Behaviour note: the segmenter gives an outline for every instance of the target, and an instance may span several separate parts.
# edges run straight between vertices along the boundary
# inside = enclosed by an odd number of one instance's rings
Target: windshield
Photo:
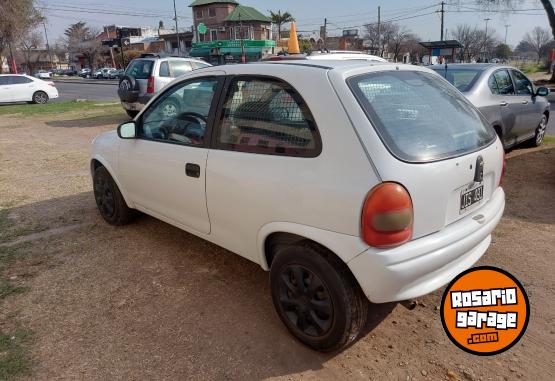
[[[133,60],[129,65],[126,71],[126,75],[134,77],[137,79],[148,79],[151,75],[154,61],[150,60]]]
[[[455,69],[440,67],[442,68],[434,68],[432,69],[446,79],[460,91],[465,92],[469,91],[472,87],[481,74],[481,70],[471,69]]]
[[[348,84],[383,141],[390,151],[401,160],[413,162],[428,162],[457,156],[477,150],[494,141],[495,133],[478,111],[453,87],[433,74],[415,71],[383,71],[385,72],[370,73],[350,78]]]

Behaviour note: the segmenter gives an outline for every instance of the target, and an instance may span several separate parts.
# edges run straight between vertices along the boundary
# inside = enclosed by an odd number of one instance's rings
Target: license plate
[[[462,193],[461,197],[460,208],[461,211],[466,209],[475,204],[479,202],[483,199],[483,185],[481,185],[467,192],[463,193]]]

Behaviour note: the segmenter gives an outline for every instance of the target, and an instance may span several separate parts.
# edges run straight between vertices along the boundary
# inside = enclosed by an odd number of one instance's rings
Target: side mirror
[[[536,94],[534,95],[539,96],[544,96],[544,97],[549,95],[550,91],[547,87],[539,87],[538,89],[537,87]]]
[[[136,125],[134,121],[130,121],[132,122],[127,122],[122,124],[118,126],[117,130],[118,136],[122,139],[134,139],[136,136]]]

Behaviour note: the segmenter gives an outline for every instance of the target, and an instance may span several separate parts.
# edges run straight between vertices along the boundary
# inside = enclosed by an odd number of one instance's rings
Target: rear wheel
[[[128,116],[132,118],[134,118],[139,112],[140,111],[132,110],[125,110]]]
[[[271,264],[270,278],[273,303],[280,318],[290,332],[303,343],[316,350],[327,352],[341,349],[357,338],[366,324],[369,303],[345,264],[330,253],[308,243],[280,247]]]
[[[45,104],[48,102],[49,98],[47,94],[45,92],[41,91],[38,91],[33,94],[33,103],[38,104]]]
[[[105,167],[101,166],[94,171],[93,180],[95,201],[102,217],[110,224],[119,226],[129,223],[132,219],[134,215],[133,210],[128,207],[120,191],[115,182]]]
[[[548,120],[547,115],[543,114],[540,122],[536,130],[534,138],[532,142],[532,146],[539,147],[542,143],[546,133],[546,131]]]

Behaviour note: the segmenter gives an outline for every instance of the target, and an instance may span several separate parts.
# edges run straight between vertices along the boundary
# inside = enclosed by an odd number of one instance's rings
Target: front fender
[[[110,164],[109,161],[100,154],[96,153],[97,154],[91,154],[90,161],[91,181],[94,174],[94,167],[93,163],[96,161],[106,168],[112,178],[118,187],[126,203],[129,208],[135,208],[134,204],[131,200],[126,189],[123,185],[118,179],[116,175],[117,172],[114,169]]]

